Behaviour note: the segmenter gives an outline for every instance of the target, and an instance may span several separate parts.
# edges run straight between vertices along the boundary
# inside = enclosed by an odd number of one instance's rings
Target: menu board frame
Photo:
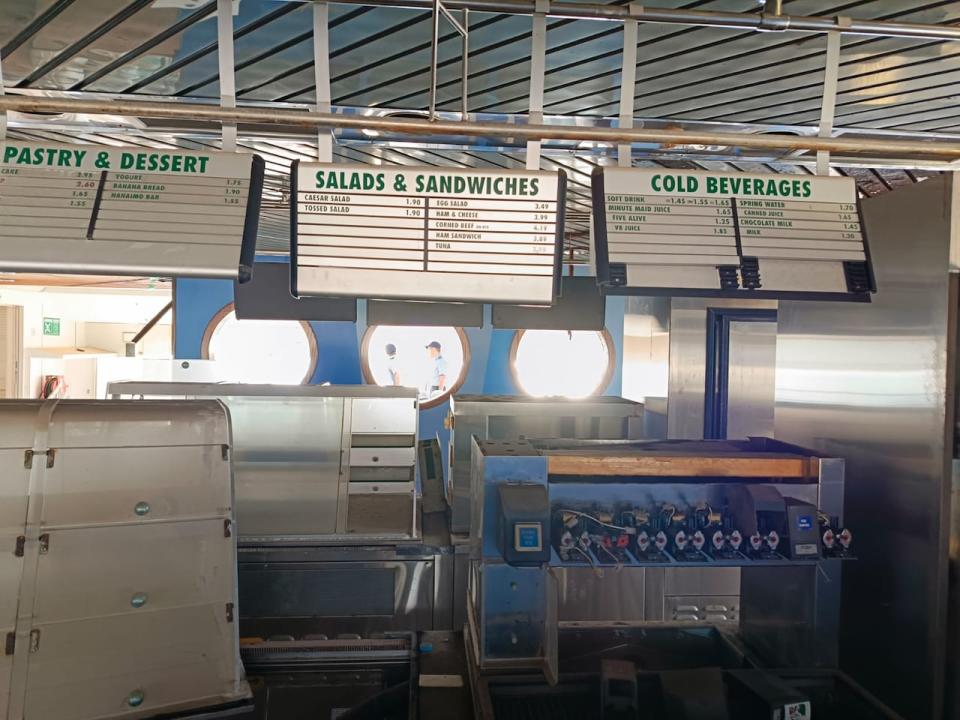
[[[10,236],[21,241],[0,251],[0,270],[15,272],[58,272],[75,274],[189,277],[235,279],[244,284],[252,277],[266,164],[260,155],[212,150],[37,142],[8,138],[0,142],[0,177],[25,177],[27,184],[41,188],[47,180],[52,185],[83,182],[83,198],[71,212],[79,213],[70,220],[51,206],[21,193],[9,196],[27,198],[21,204],[37,207],[37,237],[44,238],[35,255],[25,249],[23,241],[35,233]],[[147,177],[157,177],[156,184],[171,183],[175,177],[185,187],[177,188],[190,195],[190,187],[207,180],[245,180],[247,184],[239,242],[205,243],[218,248],[190,256],[190,250],[204,243],[190,238],[189,223],[181,238],[160,243],[155,240],[137,240],[137,230],[128,231],[122,224],[145,225],[156,222],[157,232],[169,232],[160,219],[152,220],[140,216],[148,210],[118,205],[112,211],[123,217],[103,219],[104,203],[112,201],[108,193],[121,192],[121,185],[130,184],[130,193],[146,194]],[[44,222],[64,230],[60,236],[43,237]],[[236,265],[224,262],[223,254],[237,249]],[[130,238],[97,237],[98,227],[101,233],[130,234]],[[218,197],[217,191],[204,190],[195,195]],[[187,258],[184,265],[170,262],[170,257]],[[108,250],[110,243],[116,243],[116,261]],[[243,174],[230,171],[242,160]],[[104,230],[104,223],[115,223],[121,226]],[[10,147],[18,149],[17,157],[7,154]],[[200,265],[188,266],[191,259],[200,261]],[[157,198],[135,201],[139,205]]]
[[[716,265],[721,284],[729,286],[719,288],[638,286],[628,285],[623,270],[610,262],[607,221],[607,195],[605,189],[605,172],[614,168],[595,168],[592,174],[591,190],[592,204],[592,242],[593,258],[598,284],[606,295],[636,295],[807,300],[835,300],[851,302],[870,302],[872,294],[877,291],[870,248],[860,200],[856,193],[849,204],[855,204],[864,257],[864,274],[853,281],[858,285],[852,289],[850,273],[844,268],[848,286],[846,291],[798,290],[780,290],[762,289],[762,264],[751,254],[743,251],[740,221],[737,215],[737,203],[731,203],[736,252],[729,265]],[[793,181],[816,181],[816,176],[795,176],[783,174],[772,174],[771,179]],[[736,177],[739,173],[688,171],[700,174]],[[682,173],[687,171],[662,168],[663,174]],[[841,260],[816,260],[825,263],[846,263]],[[644,168],[628,168],[627,172],[648,170]],[[728,198],[732,195],[720,193],[718,198]]]
[[[341,171],[361,170],[374,173],[378,168],[414,174],[418,171],[428,173],[511,175],[521,176],[539,174],[556,176],[557,190],[555,199],[554,244],[552,268],[552,291],[549,303],[526,301],[533,305],[552,306],[559,296],[563,261],[566,200],[566,173],[562,170],[555,172],[466,168],[453,168],[430,166],[382,166],[350,164],[323,163],[295,160],[291,163],[290,180],[291,195],[290,212],[291,239],[290,244],[291,292],[294,297],[361,297],[381,300],[486,303],[507,303],[513,300],[494,296],[484,297],[431,294],[413,297],[409,294],[373,291],[355,295],[302,291],[298,281],[299,207],[299,173],[301,164],[332,166]],[[430,241],[427,235],[429,227],[424,226],[424,247]],[[349,195],[350,190],[344,189],[337,192]],[[410,192],[411,197],[426,193]],[[429,222],[429,215],[424,219]]]

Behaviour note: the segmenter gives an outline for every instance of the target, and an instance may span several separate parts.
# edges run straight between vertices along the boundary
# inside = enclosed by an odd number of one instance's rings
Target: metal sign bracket
[[[546,18],[550,10],[549,0],[536,0],[534,13],[532,17],[532,34],[529,101],[529,124],[543,124],[543,108],[545,72]],[[531,170],[538,170],[540,166],[541,138],[528,140],[526,152],[526,169]]]
[[[317,113],[330,113],[332,109],[329,57],[329,6],[327,2],[314,2],[313,7],[313,39],[315,82],[316,108]],[[332,129],[320,127],[318,131],[317,160],[328,164],[333,161],[333,142]]]
[[[625,20],[623,24],[623,41],[622,66],[619,109],[619,127],[628,129],[633,127],[637,56],[638,30],[638,24],[636,20]],[[618,144],[618,166],[623,167],[632,167],[632,144]]]
[[[219,71],[220,100],[221,108],[232,109],[236,107],[233,18],[233,0],[217,0],[218,63]],[[222,150],[227,151],[237,151],[237,127],[235,122],[223,122],[222,127]]]
[[[826,33],[827,41],[821,111],[818,136],[822,138],[832,137],[834,122],[839,69],[839,60],[842,34],[838,29]],[[817,151],[817,175],[829,175],[830,155],[829,151]],[[837,17],[838,28],[849,24],[849,18]]]
[[[462,83],[461,104],[462,119],[466,122],[468,110],[468,58],[469,48],[468,9],[463,9],[462,14],[462,22],[457,20],[440,0],[433,0],[432,13],[432,34],[430,80],[429,105],[429,120],[436,121],[436,112],[439,38],[439,30],[440,16],[442,15],[458,33],[462,39],[461,78]]]

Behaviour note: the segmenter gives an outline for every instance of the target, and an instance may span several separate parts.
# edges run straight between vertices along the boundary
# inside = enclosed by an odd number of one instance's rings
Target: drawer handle
[[[146,604],[148,597],[145,593],[139,592],[133,595],[130,600],[131,607],[138,609],[142,607]]]
[[[139,501],[135,506],[134,510],[135,514],[142,517],[148,514],[150,510],[150,506],[148,502],[144,501]]]
[[[130,692],[128,696],[127,701],[128,706],[133,707],[138,707],[143,703],[145,698],[144,694],[142,690],[137,689]]]

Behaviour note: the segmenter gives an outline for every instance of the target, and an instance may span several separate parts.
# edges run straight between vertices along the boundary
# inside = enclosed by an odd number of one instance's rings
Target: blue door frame
[[[704,422],[704,439],[726,439],[727,433],[730,322],[777,322],[777,311],[772,309],[755,309],[709,308],[707,314]]]

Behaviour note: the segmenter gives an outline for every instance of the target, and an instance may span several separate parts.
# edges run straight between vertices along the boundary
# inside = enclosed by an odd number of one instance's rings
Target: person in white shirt
[[[448,369],[447,362],[443,357],[441,344],[437,341],[432,341],[426,347],[427,352],[431,360],[432,364],[431,372],[426,387],[428,397],[433,397],[444,393],[447,389],[447,373]]]

